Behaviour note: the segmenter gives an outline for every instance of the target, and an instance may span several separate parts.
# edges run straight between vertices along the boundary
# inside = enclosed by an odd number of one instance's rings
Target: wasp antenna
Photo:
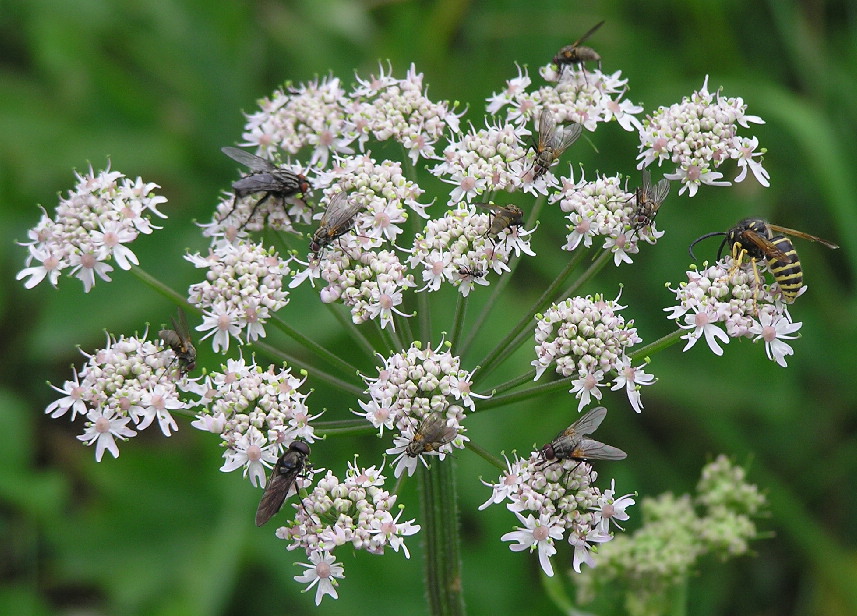
[[[724,241],[721,245],[721,251],[724,242],[725,244],[725,237],[728,233],[721,231],[716,232],[712,232],[704,235],[697,238],[690,244],[689,249],[689,254],[695,262],[697,259],[693,251],[693,247],[698,243],[703,240],[711,237],[723,235],[724,237]],[[718,260],[720,258],[718,255]]]

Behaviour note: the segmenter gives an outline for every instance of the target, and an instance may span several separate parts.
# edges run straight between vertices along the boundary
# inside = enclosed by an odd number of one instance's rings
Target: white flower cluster
[[[321,300],[326,303],[340,301],[350,308],[353,323],[360,324],[372,319],[379,319],[382,329],[390,325],[395,330],[393,313],[406,317],[411,316],[396,308],[403,302],[403,290],[415,286],[412,274],[406,272],[396,253],[388,250],[376,251],[361,251],[358,247],[341,251],[330,251],[320,272],[322,277],[328,284],[321,290]],[[357,252],[359,256],[355,258],[353,252]]]
[[[75,371],[74,379],[65,382],[62,388],[51,387],[64,396],[45,407],[45,413],[56,419],[71,411],[71,421],[79,414],[86,417],[86,431],[77,438],[88,445],[96,445],[96,460],[100,462],[106,450],[118,459],[119,451],[115,439],[126,440],[138,433],[129,426],[130,422],[138,430],[145,429],[156,420],[165,437],[179,428],[169,411],[189,408],[198,404],[183,401],[179,395],[183,392],[196,392],[196,386],[184,376],[173,378],[178,372],[173,353],[145,339],[145,334],[142,338],[132,337],[115,339],[108,335],[107,346],[91,355],[84,353],[89,360],[80,372]]]
[[[518,77],[507,82],[507,89],[488,98],[487,112],[495,114],[508,105],[507,121],[524,124],[533,117],[536,109],[549,109],[558,124],[573,122],[581,124],[589,131],[594,131],[599,123],[605,123],[615,119],[625,131],[639,130],[641,124],[634,115],[644,111],[642,107],[622,98],[627,90],[627,79],[621,79],[621,71],[611,74],[602,73],[600,69],[583,71],[563,71],[557,82],[557,72],[551,64],[540,68],[540,74],[548,81],[554,82],[531,92],[527,91],[531,81],[525,69],[522,74],[520,67]]]
[[[544,192],[544,181],[540,179],[535,182],[524,183],[523,179],[526,166],[524,159],[528,149],[523,144],[523,139],[531,133],[523,126],[511,123],[497,123],[490,125],[486,122],[486,128],[477,130],[473,127],[458,140],[451,140],[443,152],[443,162],[431,169],[432,173],[455,187],[450,193],[447,205],[452,205],[464,200],[469,202],[480,195],[493,193],[502,190],[512,192],[519,188],[529,191],[535,190],[534,186],[540,186]]]
[[[690,197],[694,196],[701,184],[720,186],[732,185],[730,181],[721,181],[723,174],[717,170],[726,160],[734,159],[742,169],[735,181],[742,182],[747,175],[748,167],[762,186],[769,186],[769,175],[760,162],[765,150],[757,151],[759,139],[738,136],[738,127],[748,128],[750,123],[763,124],[763,119],[745,113],[746,107],[742,99],[721,97],[719,90],[714,94],[708,92],[708,77],[706,76],[702,88],[669,108],[661,107],[645,120],[639,134],[641,141],[638,168],[643,168],[657,162],[659,166],[667,159],[676,165],[675,172],[663,176],[671,180],[679,180],[682,184],[679,195],[687,190]]]
[[[424,93],[422,73],[417,73],[415,65],[411,64],[406,77],[400,80],[394,79],[390,73],[385,75],[383,66],[379,66],[379,76],[363,80],[357,77],[358,85],[351,94],[355,102],[351,108],[348,120],[357,134],[359,144],[362,151],[370,134],[378,141],[393,139],[404,146],[411,160],[415,165],[419,158],[436,158],[435,145],[448,131],[459,133],[459,116],[454,113],[454,106],[445,101],[436,103],[430,100]]]
[[[278,368],[272,365],[265,370],[253,361],[248,363],[243,358],[229,359],[221,372],[210,372],[197,387],[202,398],[199,404],[203,408],[191,424],[198,429],[220,435],[226,450],[223,455],[225,461],[220,470],[227,473],[241,468],[253,485],[265,485],[265,468],[272,466],[294,440],[299,439],[311,443],[315,440],[314,430],[309,422],[319,416],[312,416],[306,404],[307,394],[299,391],[305,380],[297,378],[288,367]]]
[[[793,323],[777,285],[768,286],[757,280],[751,263],[745,263],[736,269],[732,257],[728,255],[715,264],[700,271],[693,267],[687,274],[688,282],[682,282],[677,289],[671,289],[675,294],[679,305],[664,309],[687,333],[681,337],[687,341],[684,351],[692,347],[703,335],[712,352],[719,356],[724,352],[719,343],[727,344],[730,338],[741,338],[754,336],[754,341],[764,340],[768,358],[782,366],[786,366],[786,357],[793,354],[793,348],[783,340],[795,339],[802,322]]]
[[[107,170],[96,173],[91,168],[87,174],[76,173],[77,185],[65,198],[61,198],[52,220],[44,210],[40,222],[28,232],[29,242],[21,243],[29,249],[25,268],[17,273],[16,280],[26,278],[25,287],[30,289],[46,279],[56,288],[60,272],[71,267],[70,273],[82,281],[85,292],[89,292],[95,283],[96,275],[107,282],[111,280],[109,274],[114,268],[107,262],[114,260],[121,269],[128,270],[140,262],[128,246],[142,233],[147,234],[158,228],[150,223],[150,214],[166,218],[156,207],[167,201],[165,197],[154,195],[153,190],[160,187],[153,183],[144,183],[141,178],[131,181],[120,172]]]
[[[260,101],[261,111],[247,115],[247,122],[243,136],[243,146],[255,146],[260,157],[271,159],[279,149],[293,156],[306,146],[313,149],[309,164],[326,166],[331,153],[349,154],[354,151],[349,145],[356,137],[355,133],[347,131],[347,107],[349,100],[337,77],[326,78],[293,86],[289,82],[271,96]]]
[[[337,159],[337,166],[330,171],[319,171],[315,185],[320,188],[337,187],[336,192],[347,192],[349,202],[359,203],[361,207],[354,219],[354,232],[342,237],[337,241],[365,244],[367,240],[379,240],[393,242],[403,232],[399,225],[407,220],[409,209],[424,218],[426,205],[418,201],[424,190],[403,175],[400,162],[385,160],[379,163],[369,155]]]
[[[264,325],[273,314],[288,303],[288,291],[283,288],[283,278],[288,272],[288,262],[281,259],[273,249],[266,249],[262,245],[249,242],[241,242],[235,245],[228,243],[217,243],[206,258],[197,254],[184,256],[198,268],[207,268],[206,281],[190,285],[188,301],[204,310],[203,323],[195,329],[208,332],[201,339],[212,337],[214,351],[229,349],[230,335],[241,341],[242,334],[251,342],[266,335]]]
[[[602,248],[613,252],[614,264],[632,263],[631,255],[639,252],[638,239],[653,244],[664,234],[655,228],[654,222],[640,229],[634,230],[634,219],[638,207],[635,193],[630,193],[621,187],[621,176],[599,176],[593,181],[586,181],[583,175],[575,184],[572,170],[568,181],[564,180],[562,190],[548,197],[551,203],[559,203],[561,210],[567,213],[569,234],[563,249],[573,251],[582,243],[586,248],[592,246],[594,237],[600,236],[604,238]]]
[[[554,363],[556,372],[565,378],[575,376],[571,391],[579,400],[578,410],[582,409],[594,399],[600,400],[603,395],[598,388],[604,386],[603,380],[608,372],[615,372],[613,391],[625,387],[632,406],[636,412],[641,412],[640,386],[653,384],[655,378],[640,367],[633,367],[625,350],[642,341],[631,321],[627,323],[617,312],[624,308],[615,300],[606,301],[600,295],[583,297],[577,296],[552,305],[545,313],[537,316],[535,335],[537,359],[530,363],[536,368],[535,380],[539,379],[547,368]]]
[[[424,285],[420,290],[437,291],[445,281],[457,287],[462,296],[467,296],[475,284],[488,285],[487,271],[492,270],[499,275],[509,270],[508,264],[513,250],[518,256],[522,252],[534,257],[529,241],[530,231],[524,231],[519,227],[508,228],[500,232],[499,237],[494,241],[487,236],[493,214],[477,213],[472,205],[460,204],[456,209],[447,211],[442,218],[429,220],[422,232],[416,235],[408,264],[414,270],[420,269]]]
[[[592,554],[592,544],[605,543],[613,538],[610,528],[610,521],[629,519],[625,509],[635,501],[628,495],[617,498],[613,489],[602,492],[594,485],[597,474],[589,464],[572,460],[564,460],[546,464],[538,452],[534,452],[526,459],[515,458],[511,463],[507,458],[507,471],[495,484],[483,483],[494,490],[492,495],[479,509],[506,501],[506,507],[516,515],[522,526],[502,536],[501,540],[517,542],[509,546],[512,551],[538,551],[540,565],[546,575],[553,576],[552,556],[558,552],[555,543],[564,539],[573,547],[573,568],[578,574],[582,563],[594,568],[595,560]]]
[[[359,468],[355,463],[350,465],[343,481],[328,471],[317,483],[300,504],[294,504],[296,518],[277,531],[277,537],[291,542],[288,550],[303,549],[310,559],[310,564],[299,563],[307,569],[302,575],[294,577],[296,581],[309,584],[308,589],[317,584],[316,605],[327,595],[337,598],[337,578],[344,578],[344,567],[336,562],[332,553],[336,547],[349,543],[356,549],[380,556],[388,546],[397,552],[401,549],[406,557],[411,557],[403,539],[418,532],[421,527],[412,520],[400,521],[403,509],[393,514],[397,497],[383,488],[385,478],[375,467]]]
[[[387,454],[396,456],[394,474],[398,478],[405,469],[411,476],[416,469],[417,459],[427,455],[436,455],[442,460],[454,447],[462,449],[467,438],[463,433],[465,429],[462,425],[466,409],[473,411],[475,407],[474,399],[484,397],[470,392],[472,373],[460,368],[460,358],[440,349],[450,344],[444,342],[435,349],[429,348],[423,349],[421,343],[415,342],[404,352],[381,359],[383,363],[377,378],[363,376],[371,401],[359,403],[364,412],[356,414],[366,418],[382,435],[385,428],[400,433],[394,439],[394,447],[387,450]],[[425,419],[438,415],[445,417],[445,426],[436,438],[421,432],[420,440],[432,446],[416,455],[409,455],[407,450]]]

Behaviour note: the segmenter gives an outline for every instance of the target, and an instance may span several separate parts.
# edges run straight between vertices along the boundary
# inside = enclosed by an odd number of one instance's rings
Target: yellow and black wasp
[[[575,42],[569,45],[564,46],[557,52],[552,61],[557,67],[560,75],[566,66],[577,65],[581,65],[587,62],[593,61],[598,63],[598,68],[601,69],[601,56],[594,49],[580,45],[585,41],[603,25],[605,21],[601,21],[593,27]]]
[[[819,243],[831,249],[837,249],[838,245],[813,235],[769,223],[761,218],[750,217],[740,221],[728,231],[708,233],[694,240],[690,246],[690,256],[696,259],[692,248],[700,241],[713,236],[725,236],[718,250],[717,259],[720,260],[725,246],[729,245],[734,264],[732,273],[747,259],[751,262],[757,284],[760,280],[756,262],[763,259],[781,290],[784,302],[789,303],[794,301],[803,286],[803,276],[801,263],[792,242],[786,235],[798,237]]]

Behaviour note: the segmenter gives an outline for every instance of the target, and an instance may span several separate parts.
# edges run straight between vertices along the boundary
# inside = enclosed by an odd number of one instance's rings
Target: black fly
[[[296,440],[291,443],[286,452],[281,455],[277,461],[266,484],[265,490],[258,506],[255,518],[256,526],[262,526],[281,509],[292,487],[305,468],[307,458],[310,454],[310,448],[308,444],[302,441]]]
[[[173,360],[178,362],[179,376],[183,376],[194,369],[196,364],[196,350],[191,340],[185,313],[180,307],[177,312],[177,317],[171,317],[174,329],[161,329],[158,334],[161,339],[173,352],[175,356]]]

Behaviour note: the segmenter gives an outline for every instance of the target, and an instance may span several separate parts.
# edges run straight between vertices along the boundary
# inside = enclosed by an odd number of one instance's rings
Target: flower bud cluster
[[[524,138],[530,134],[529,130],[518,124],[496,122],[492,125],[486,121],[486,128],[477,130],[473,127],[457,141],[451,140],[443,152],[443,162],[431,169],[432,173],[455,187],[450,193],[447,205],[451,206],[464,200],[469,202],[483,194],[490,194],[500,190],[512,192],[519,188],[530,191],[539,186],[546,191],[544,182],[524,183],[523,178],[526,168],[525,158],[527,151],[523,144]]]
[[[537,315],[535,334],[537,359],[530,363],[536,368],[535,380],[539,379],[548,367],[555,363],[555,371],[563,377],[575,377],[571,391],[580,399],[578,410],[589,404],[593,398],[600,400],[602,395],[599,389],[607,372],[617,372],[613,389],[627,387],[629,398],[636,411],[640,412],[642,406],[639,401],[638,386],[651,384],[655,380],[640,368],[632,368],[626,350],[642,341],[633,325],[633,321],[627,322],[617,312],[625,307],[618,304],[617,300],[604,300],[601,295],[581,297],[577,296],[552,305],[543,315]]]
[[[96,444],[96,460],[100,462],[105,451],[109,451],[116,459],[120,455],[115,439],[126,440],[137,433],[128,426],[130,422],[140,431],[156,421],[166,437],[179,428],[169,411],[196,405],[181,400],[180,393],[196,390],[194,384],[180,374],[173,352],[143,338],[121,336],[118,340],[108,335],[107,346],[91,355],[84,353],[88,360],[85,366],[60,388],[51,386],[63,396],[46,407],[45,412],[55,419],[71,411],[71,421],[79,414],[86,417],[86,431],[78,439],[89,445]]]
[[[530,247],[529,236],[531,232],[515,227],[504,229],[494,241],[487,236],[494,214],[477,213],[472,205],[459,204],[457,208],[446,212],[442,218],[428,220],[422,232],[416,235],[408,264],[413,270],[421,270],[422,279],[425,284],[420,290],[438,291],[444,281],[458,287],[459,292],[466,297],[475,285],[488,285],[488,271],[493,270],[498,276],[509,269],[508,264],[512,251],[535,256]]]
[[[60,272],[71,267],[70,273],[82,281],[85,292],[89,292],[95,283],[96,276],[110,282],[109,272],[114,271],[109,261],[113,260],[124,271],[139,263],[136,256],[127,246],[141,234],[148,234],[158,228],[150,223],[150,214],[166,218],[157,208],[167,198],[153,194],[158,184],[143,182],[141,178],[132,181],[119,172],[107,170],[95,173],[90,166],[89,172],[83,175],[76,173],[77,185],[65,198],[61,198],[52,220],[44,210],[40,222],[27,232],[30,241],[22,244],[28,248],[26,267],[17,274],[16,279],[28,278],[24,284],[27,289],[32,288],[46,279],[56,288]]]
[[[769,175],[756,158],[762,157],[764,150],[758,152],[758,139],[742,137],[737,134],[739,126],[747,129],[751,123],[763,124],[762,118],[745,114],[746,106],[741,98],[722,98],[719,90],[713,94],[708,92],[708,77],[706,76],[702,88],[669,108],[661,107],[645,120],[640,133],[641,142],[638,168],[643,168],[657,162],[659,166],[667,159],[676,165],[675,172],[663,176],[672,180],[679,180],[682,184],[679,195],[687,191],[692,198],[701,184],[724,186],[731,185],[730,181],[721,181],[723,174],[717,170],[726,160],[734,159],[743,170],[734,180],[739,183],[746,177],[748,167],[762,186],[769,186]]]
[[[424,94],[423,74],[416,72],[415,64],[411,64],[406,77],[400,80],[393,78],[391,72],[385,75],[383,66],[379,66],[380,76],[362,80],[357,76],[358,83],[351,95],[356,102],[349,110],[348,121],[357,135],[361,151],[370,134],[378,141],[393,139],[404,146],[413,164],[420,158],[436,158],[435,145],[448,131],[455,133],[459,132],[459,116],[454,113],[454,106],[446,101],[435,103]]]
[[[310,421],[319,416],[312,416],[306,404],[308,394],[298,391],[306,379],[294,376],[290,368],[270,365],[267,369],[241,358],[228,360],[221,372],[213,372],[205,376],[196,389],[202,397],[199,404],[202,408],[192,425],[198,429],[220,435],[225,450],[222,471],[231,472],[241,467],[254,485],[265,485],[265,468],[269,468],[294,440],[299,439],[311,443],[316,439]]]
[[[299,582],[315,582],[316,578],[322,580],[317,591],[316,604],[326,593],[336,598],[334,577],[344,578],[344,567],[336,565],[336,575],[330,575],[330,566],[334,561],[332,553],[337,547],[350,543],[354,549],[380,555],[389,547],[397,552],[401,549],[406,557],[411,557],[403,538],[418,533],[421,527],[413,520],[399,521],[404,509],[400,506],[395,514],[397,496],[384,489],[385,478],[375,467],[361,468],[355,463],[349,466],[344,479],[340,480],[329,470],[299,503],[294,504],[295,518],[277,531],[278,538],[289,541],[288,550],[303,549],[314,565],[306,565],[309,574],[296,578]],[[318,566],[325,562],[329,567]]]
[[[507,83],[509,87],[503,92],[493,94],[488,100],[488,111],[494,114],[507,105],[507,121],[523,124],[533,117],[536,109],[548,108],[558,124],[574,122],[581,124],[588,130],[594,131],[598,124],[616,120],[625,131],[639,130],[640,124],[635,115],[643,111],[642,107],[622,98],[627,90],[627,79],[621,79],[621,70],[609,75],[597,70],[578,71],[564,70],[559,78],[553,65],[546,65],[539,70],[543,78],[551,83],[531,92],[526,91],[531,82],[525,72]]]
[[[346,107],[351,103],[341,85],[339,79],[332,76],[295,86],[288,83],[260,102],[260,111],[247,115],[247,122],[243,135],[243,146],[253,146],[257,148],[257,155],[270,159],[281,151],[294,155],[307,146],[313,149],[309,165],[326,166],[331,154],[351,154],[353,150],[350,145],[357,135],[346,130],[348,124]]]
[[[692,347],[704,336],[711,351],[719,356],[724,353],[719,343],[727,344],[730,338],[741,338],[755,336],[754,340],[764,340],[768,357],[782,366],[786,366],[785,357],[794,353],[792,347],[782,340],[795,338],[802,324],[793,322],[776,284],[770,286],[758,281],[752,262],[736,267],[732,256],[727,256],[710,267],[705,263],[701,272],[694,265],[687,273],[687,281],[679,284],[678,288],[670,290],[676,295],[678,305],[664,309],[672,320],[688,332],[681,338],[687,340],[685,351]]]
[[[653,245],[664,233],[655,229],[654,223],[639,229],[634,229],[634,220],[637,209],[636,195],[622,188],[620,176],[599,176],[593,181],[586,181],[583,175],[575,184],[572,171],[568,181],[564,180],[562,190],[548,197],[551,203],[559,203],[561,209],[567,213],[569,234],[563,249],[573,251],[582,243],[584,247],[591,247],[596,236],[603,236],[602,248],[612,251],[616,267],[623,262],[632,263],[631,255],[639,252],[638,243],[641,239]]]
[[[184,256],[198,268],[207,268],[206,281],[190,285],[188,293],[189,302],[203,309],[203,323],[197,327],[197,331],[209,331],[201,339],[212,337],[213,351],[228,350],[231,335],[241,342],[242,335],[250,342],[266,335],[264,325],[273,314],[288,303],[288,291],[283,288],[283,278],[288,272],[288,262],[281,259],[274,250],[252,242],[241,242],[237,244],[217,243],[206,258],[197,254]]]
[[[358,247],[330,251],[320,271],[322,278],[329,284],[321,290],[321,300],[326,303],[340,301],[350,308],[353,323],[360,324],[372,319],[379,319],[382,329],[390,325],[395,330],[393,312],[404,317],[411,316],[396,308],[403,302],[403,290],[415,286],[412,274],[408,273],[395,252],[387,250],[377,251],[361,251]],[[356,259],[352,253],[357,253]]]
[[[711,552],[724,559],[745,554],[749,551],[749,542],[760,535],[752,518],[760,516],[765,504],[764,497],[755,485],[747,483],[744,470],[731,463],[725,456],[720,456],[704,468],[694,499],[688,493],[681,496],[665,493],[654,499],[646,497],[641,503],[644,525],[631,535],[623,534],[598,551],[598,567],[574,578],[578,591],[578,602],[588,602],[596,595],[599,588],[609,588],[615,593],[618,582],[626,587],[626,611],[630,614],[645,614],[662,613],[665,605],[671,605],[675,584],[684,584],[702,556]]]
[[[628,495],[616,499],[612,489],[603,494],[594,484],[597,475],[589,464],[569,459],[547,463],[538,452],[532,452],[527,459],[519,459],[516,455],[513,462],[507,461],[507,472],[495,484],[483,483],[493,489],[492,495],[479,509],[506,501],[506,505],[524,526],[502,536],[502,540],[518,542],[510,546],[512,551],[538,550],[541,567],[548,576],[553,576],[552,556],[556,554],[556,542],[566,539],[573,548],[573,569],[579,573],[581,564],[585,563],[591,567],[596,566],[592,552],[592,544],[609,542],[613,537],[609,529],[611,519],[628,519],[625,508],[635,503]]]
[[[359,401],[363,412],[357,412],[382,433],[385,428],[399,432],[394,441],[394,447],[386,451],[390,455],[396,455],[394,475],[398,478],[405,469],[411,476],[416,469],[417,459],[429,455],[437,455],[441,460],[455,448],[463,448],[467,439],[462,424],[466,410],[475,410],[475,398],[487,397],[470,392],[472,373],[460,368],[460,358],[447,351],[440,351],[444,346],[449,347],[449,343],[442,343],[435,349],[429,348],[423,349],[421,344],[415,342],[404,352],[380,359],[383,363],[377,378],[362,376],[368,387],[366,393],[372,398],[367,402]],[[416,455],[408,455],[407,450],[424,421],[429,415],[445,417],[446,427],[436,434],[437,440],[427,438],[434,446]]]

